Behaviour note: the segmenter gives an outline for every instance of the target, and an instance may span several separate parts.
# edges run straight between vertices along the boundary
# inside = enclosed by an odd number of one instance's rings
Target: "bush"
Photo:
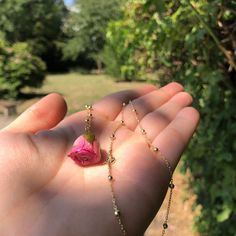
[[[10,45],[4,40],[0,38],[0,98],[11,98],[15,99],[19,94],[22,88],[27,86],[32,87],[37,87],[41,86],[45,76],[45,65],[43,61],[39,58],[33,55],[32,55],[31,51],[29,47],[26,43],[17,43]]]
[[[236,171],[236,143],[235,139],[236,135],[236,78],[235,47],[236,19],[234,10],[236,6],[235,2],[215,0],[209,1],[191,1],[186,0],[174,1],[134,0],[136,1],[128,1],[125,8],[124,17],[122,21],[112,23],[108,29],[108,44],[113,46],[114,51],[118,57],[123,59],[118,66],[120,71],[125,66],[129,67],[129,74],[124,75],[120,72],[120,76],[127,76],[131,78],[142,75],[149,71],[161,70],[165,72],[159,81],[164,84],[174,79],[184,84],[186,88],[195,98],[195,106],[201,111],[201,123],[195,136],[184,156],[183,171],[190,169],[193,177],[190,184],[197,196],[196,205],[201,205],[201,214],[196,218],[195,225],[201,235],[214,236],[226,235],[231,236],[235,235],[236,229]],[[115,40],[118,36],[122,40],[118,42]]]
[[[154,4],[151,8],[152,14],[149,14],[147,10],[143,9],[143,5],[142,1],[128,1],[123,8],[123,13],[124,17],[123,20],[112,22],[111,21],[107,29],[106,40],[106,53],[107,57],[104,58],[104,63],[107,67],[108,72],[112,75],[121,77],[123,79],[128,80],[147,79],[147,72],[153,71],[156,69],[156,65],[155,61],[157,48],[158,44],[156,35],[158,30],[155,17],[153,15],[153,9],[158,10]],[[110,61],[118,63],[116,65],[111,67]],[[160,3],[156,3],[157,6]]]
[[[29,0],[0,0],[0,30],[5,34],[5,38],[9,43],[26,42],[31,46],[33,54],[38,56],[46,62],[48,70],[53,71],[57,68],[65,70],[68,65],[62,61],[62,51],[60,45],[64,43],[65,36],[62,31],[62,26],[63,28],[65,18],[68,12],[66,8],[63,0],[39,0],[35,1]]]
[[[125,40],[126,34],[122,27],[122,21],[118,21],[114,22],[111,22],[108,27],[106,38],[107,38],[107,42],[103,51],[102,58],[103,62],[105,65],[105,69],[107,73],[115,77],[116,78],[121,79],[130,80],[131,78],[130,74],[133,74],[131,69],[127,64],[127,57],[128,59],[130,53],[128,49],[123,44]],[[133,67],[133,63],[131,63],[131,67]]]

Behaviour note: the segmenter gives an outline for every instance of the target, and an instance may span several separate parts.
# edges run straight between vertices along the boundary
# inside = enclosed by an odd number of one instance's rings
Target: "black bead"
[[[164,223],[163,226],[164,229],[167,229],[168,228],[168,224],[166,223]]]
[[[170,183],[169,186],[169,188],[174,189],[175,185],[172,183]]]

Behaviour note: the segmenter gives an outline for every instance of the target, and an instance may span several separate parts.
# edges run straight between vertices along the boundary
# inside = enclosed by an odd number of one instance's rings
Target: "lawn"
[[[116,82],[110,77],[106,75],[85,75],[74,73],[70,73],[70,74],[50,75],[47,76],[43,86],[38,89],[26,89],[24,92],[40,94],[47,94],[53,92],[59,93],[64,97],[67,102],[68,106],[68,115],[82,109],[85,104],[89,104],[98,99],[110,93],[125,89],[129,89],[134,88],[140,86],[145,83],[139,82]],[[37,95],[36,97],[19,101],[18,112],[20,113],[35,102],[41,98]]]

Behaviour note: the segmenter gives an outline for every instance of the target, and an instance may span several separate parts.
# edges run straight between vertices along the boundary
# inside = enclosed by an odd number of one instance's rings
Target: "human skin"
[[[0,236],[7,236],[107,236],[111,235],[116,236],[122,235],[116,217],[114,216],[108,179],[108,169],[106,165],[100,165],[84,168],[75,164],[67,155],[75,139],[83,133],[86,112],[82,111],[65,118],[67,108],[64,100],[59,94],[50,94],[42,99],[27,110],[8,126],[0,131]],[[180,157],[196,128],[199,120],[199,112],[191,106],[192,100],[190,95],[186,93],[181,85],[176,83],[171,83],[161,88],[150,85],[127,91],[122,91],[105,97],[93,104],[93,119],[92,128],[101,147],[104,156],[109,146],[110,136],[120,119],[122,103],[132,100],[142,124],[153,144],[158,147],[168,160],[174,170],[179,161]],[[113,171],[115,193],[128,236],[138,236],[143,234],[158,211],[166,193],[170,177],[163,160],[149,149],[138,129],[136,120],[129,104],[124,111],[124,118],[126,126],[121,128],[117,133],[117,137],[114,143],[114,154],[116,161],[112,167]]]

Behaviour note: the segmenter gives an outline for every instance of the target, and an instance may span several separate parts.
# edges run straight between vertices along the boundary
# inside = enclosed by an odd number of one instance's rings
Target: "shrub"
[[[45,65],[43,61],[39,58],[33,55],[32,54],[30,49],[27,43],[17,43],[10,45],[4,40],[0,38],[0,97],[5,98],[11,98],[15,99],[19,94],[22,88],[27,86],[32,87],[37,87],[41,86],[45,76]]]

